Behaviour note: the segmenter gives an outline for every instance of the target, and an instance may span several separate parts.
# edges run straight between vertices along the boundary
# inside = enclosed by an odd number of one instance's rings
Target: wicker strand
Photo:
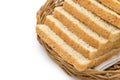
[[[93,69],[89,69],[83,72],[80,72],[76,70],[73,66],[65,61],[58,55],[57,54],[50,46],[49,48],[49,45],[44,42],[38,35],[37,38],[41,45],[43,45],[46,50],[48,53],[48,54],[51,58],[52,59],[57,63],[55,64],[58,64],[68,75],[79,78],[83,80],[120,80],[120,62],[117,63],[104,71],[95,70]],[[60,6],[62,6],[64,1],[65,0],[46,0],[48,1],[44,4],[46,5],[43,5],[37,13],[37,24],[44,24],[45,19],[47,15],[49,15],[53,13],[55,7]]]

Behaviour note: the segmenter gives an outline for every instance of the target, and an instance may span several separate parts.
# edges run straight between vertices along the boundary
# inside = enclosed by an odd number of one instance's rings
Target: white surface
[[[43,47],[39,45],[38,41],[36,39],[35,29],[36,21],[36,12],[45,1],[46,0],[0,0],[0,80],[77,80],[72,78],[67,75],[47,56],[46,52],[43,48]]]

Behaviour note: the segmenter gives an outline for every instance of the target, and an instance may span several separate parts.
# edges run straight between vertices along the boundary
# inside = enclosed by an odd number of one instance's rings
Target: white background
[[[47,56],[46,52],[41,45],[40,46],[38,42],[36,39],[35,27],[36,23],[36,13],[37,11],[40,7],[46,0],[0,0],[0,80],[77,80],[72,78],[71,77],[64,73],[64,71],[60,68]]]

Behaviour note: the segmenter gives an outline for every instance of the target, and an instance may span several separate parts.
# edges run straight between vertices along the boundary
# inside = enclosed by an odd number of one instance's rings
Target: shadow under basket
[[[67,74],[73,77],[74,77],[84,80],[120,80],[120,62],[119,62],[114,65],[103,71],[97,70],[92,69],[92,68],[82,72],[77,71],[74,67],[75,66],[73,66],[62,59],[51,47],[48,47],[50,46],[46,43],[37,35],[37,38],[41,45],[43,45],[46,50],[48,53],[48,54],[52,60],[58,64]],[[45,19],[47,15],[49,15],[53,13],[55,7],[59,6],[63,6],[62,5],[64,1],[65,0],[47,0],[47,1],[40,9],[37,13],[37,24],[44,24]]]

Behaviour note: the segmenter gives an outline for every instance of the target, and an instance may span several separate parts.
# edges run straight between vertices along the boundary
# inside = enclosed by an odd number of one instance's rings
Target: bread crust
[[[93,64],[94,62],[93,66],[91,64],[92,67],[95,66],[96,66],[109,59],[113,56],[119,53],[120,52],[120,48],[115,48],[117,49],[113,49],[101,56],[93,60]]]
[[[83,39],[85,41],[92,46],[96,48],[99,48],[99,46],[105,44],[101,42],[90,35],[85,32],[85,31],[78,26],[81,26],[74,23],[74,22],[69,19],[64,15],[63,15],[59,12],[56,10],[55,9],[54,16],[58,19],[68,28],[72,31],[79,37]]]
[[[118,53],[120,50],[120,48],[114,49],[110,51],[104,55],[98,58],[92,60],[88,60],[85,64],[81,64],[76,58],[75,60],[75,57],[71,55],[64,49],[56,42],[51,38],[53,37],[51,37],[47,34],[46,33],[46,32],[39,28],[40,26],[41,25],[37,25],[36,28],[36,32],[39,37],[44,41],[55,51],[56,51],[56,54],[60,56],[62,59],[63,57],[63,61],[64,60],[72,65],[79,71],[80,71],[80,72],[92,67],[96,66],[100,64],[113,56],[117,54],[118,54]]]
[[[54,50],[55,50],[58,55],[64,59],[62,60],[64,60],[72,65],[79,71],[80,71],[80,72],[92,67],[96,66],[100,64],[110,58],[116,54],[118,54],[118,53],[120,50],[120,48],[111,50],[111,51],[106,53],[105,55],[101,56],[98,58],[91,60],[90,60],[84,64],[82,64],[75,59],[73,55],[72,57],[68,52],[65,51],[67,50],[64,49],[56,42],[50,37],[49,38],[49,34],[48,36],[44,31],[39,28],[39,25],[37,25],[36,30],[37,35],[44,41]]]
[[[48,36],[44,31],[39,28],[41,26],[37,25],[36,28],[36,32],[38,36],[39,34],[39,37],[47,43],[52,49],[56,51],[56,53],[66,61],[74,66],[78,71],[82,71],[86,70],[91,63],[91,61],[86,62],[88,63],[82,64],[75,59],[73,55],[72,57],[68,52],[65,51],[67,50],[65,50],[56,42],[50,37],[49,38],[49,34]]]
[[[97,0],[106,6],[113,10],[117,13],[120,14],[120,2],[117,0]]]
[[[81,0],[72,0],[74,1],[85,7],[85,8],[89,10],[100,17],[101,18],[110,23],[119,28],[120,28],[120,16],[116,14],[117,15],[110,13],[112,12],[107,11],[103,8],[102,8],[99,6],[93,3],[92,0],[83,0],[85,1]],[[110,0],[110,1],[111,1],[112,0]]]
[[[97,51],[92,52],[87,49],[72,39],[71,38],[70,36],[69,36],[58,27],[55,22],[53,22],[50,18],[46,18],[45,24],[47,25],[59,36],[68,44],[73,48],[79,52],[80,53],[81,53],[86,57],[90,59],[92,59],[96,57],[97,56],[93,54],[97,53]]]
[[[70,36],[65,33],[67,32],[62,31],[55,22],[51,20],[52,19],[47,17],[45,23],[47,25],[59,36],[67,43],[73,48],[77,51],[83,55],[87,58],[91,60],[96,58],[100,56],[105,54],[107,52],[115,48],[119,47],[120,43],[120,40],[110,43],[112,42],[107,43],[109,44],[104,44],[106,45],[101,47],[103,48],[98,48],[96,51],[92,52],[82,46],[78,43],[72,39],[71,38]],[[62,19],[62,14],[61,17]],[[77,30],[79,30],[78,28]]]
[[[89,17],[82,12],[77,9],[72,5],[67,2],[69,1],[65,1],[63,7],[63,8],[71,14],[76,18],[87,25],[90,29],[91,29],[105,38],[112,42],[116,41],[116,40],[120,39],[119,34],[120,36],[120,32],[115,34],[110,31],[109,31],[104,28],[100,26],[102,25],[100,25],[94,21]],[[95,48],[97,46],[97,42],[96,44],[95,42],[90,44],[94,45]],[[63,17],[65,16],[60,16]],[[65,21],[64,19],[63,21]]]

